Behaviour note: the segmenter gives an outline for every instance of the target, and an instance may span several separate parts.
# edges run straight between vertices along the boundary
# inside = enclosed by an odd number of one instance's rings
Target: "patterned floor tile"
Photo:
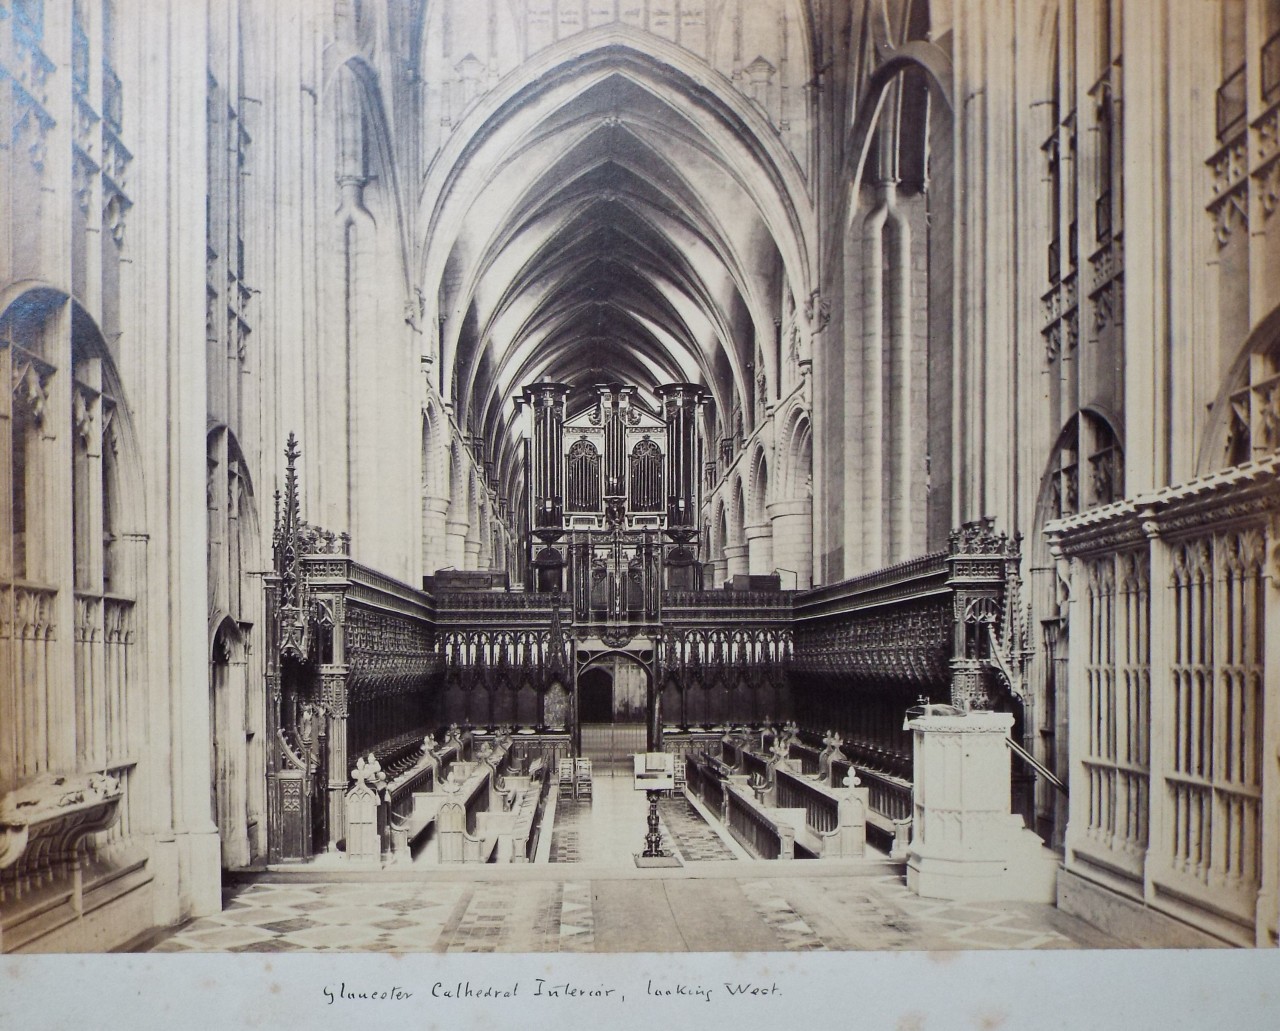
[[[507,922],[520,886],[513,884],[478,883],[466,909],[451,936],[446,950],[450,952],[498,952],[507,937]]]
[[[821,949],[825,947],[811,927],[775,888],[769,880],[753,880],[743,883],[743,893],[779,938],[782,948],[788,951],[807,951]]]
[[[659,811],[662,827],[670,838],[681,859],[687,862],[737,860],[737,858],[685,797],[672,795],[659,800]]]
[[[263,928],[281,934],[285,934],[308,929],[317,925],[315,921],[306,918],[294,917],[294,918],[258,924]]]
[[[309,912],[309,918],[319,923],[346,925],[357,925],[370,923],[391,918],[395,915],[379,906],[361,906],[341,905],[316,909]]]
[[[185,936],[189,941],[196,943],[203,948],[223,951],[263,940],[274,940],[275,935],[257,928],[241,927],[220,927],[215,929],[198,930]]]
[[[277,906],[260,907],[256,905],[247,905],[234,909],[224,909],[221,915],[222,922],[241,925],[250,924],[260,926],[269,921],[286,920],[295,916],[293,910]]]
[[[568,952],[589,952],[594,948],[595,922],[591,891],[589,882],[566,882],[563,886],[560,911],[559,936],[561,950]]]
[[[379,937],[371,928],[348,925],[330,924],[316,927],[282,936],[282,940],[299,947],[309,949],[344,950],[358,951],[375,940]]]

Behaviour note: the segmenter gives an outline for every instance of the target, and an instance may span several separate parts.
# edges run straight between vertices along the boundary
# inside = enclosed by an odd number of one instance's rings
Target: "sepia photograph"
[[[1135,1006],[1167,1007],[1163,1026],[1263,1026],[1280,1002],[1280,277],[1280,0],[0,0],[0,377],[0,708],[0,1024],[31,1029],[347,1025],[699,1027],[819,1024],[897,1029],[1067,1027],[1145,1026]],[[89,977],[100,994],[65,993],[67,977]],[[1104,974],[1145,986],[1113,998]]]

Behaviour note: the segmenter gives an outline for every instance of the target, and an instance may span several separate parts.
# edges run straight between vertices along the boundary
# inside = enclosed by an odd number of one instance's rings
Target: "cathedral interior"
[[[0,375],[0,689],[0,952],[106,951],[196,926],[195,947],[360,945],[347,929],[311,938],[289,877],[363,874],[398,949],[433,947],[395,914],[452,902],[464,877],[495,911],[553,905],[561,920],[537,948],[572,950],[592,904],[575,881],[502,881],[496,866],[588,863],[667,867],[643,884],[675,898],[691,863],[803,871],[781,909],[744,880],[752,948],[919,948],[884,931],[860,942],[824,926],[815,870],[844,870],[926,925],[935,900],[1041,906],[1048,930],[1000,939],[948,924],[961,947],[1090,941],[1276,947],[1280,916],[1280,67],[1280,0],[392,0],[0,1]],[[218,922],[229,884],[278,915],[260,939]],[[663,949],[659,923],[618,946]],[[736,905],[710,873],[706,897]]]

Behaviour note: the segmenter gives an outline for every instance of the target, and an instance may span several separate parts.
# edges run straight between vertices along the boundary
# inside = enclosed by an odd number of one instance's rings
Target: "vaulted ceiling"
[[[636,384],[651,403],[655,384],[685,380],[705,385],[725,423],[735,405],[750,404],[758,349],[776,361],[775,326],[787,287],[806,283],[809,198],[803,179],[764,116],[727,83],[717,92],[716,72],[695,80],[629,46],[614,44],[544,69],[529,81],[494,91],[474,105],[428,172],[421,223],[428,227],[422,255],[422,290],[434,292],[441,318],[440,387],[454,402],[459,425],[486,440],[502,481],[516,484],[518,454],[514,398],[527,383],[551,379],[574,386],[569,410],[585,405],[591,384],[612,380]]]

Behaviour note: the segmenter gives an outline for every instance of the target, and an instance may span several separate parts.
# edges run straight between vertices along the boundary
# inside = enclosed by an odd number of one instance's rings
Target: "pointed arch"
[[[758,524],[767,522],[766,506],[769,500],[769,479],[768,460],[764,446],[758,443],[752,459],[748,500],[749,509],[745,518],[748,524]]]

